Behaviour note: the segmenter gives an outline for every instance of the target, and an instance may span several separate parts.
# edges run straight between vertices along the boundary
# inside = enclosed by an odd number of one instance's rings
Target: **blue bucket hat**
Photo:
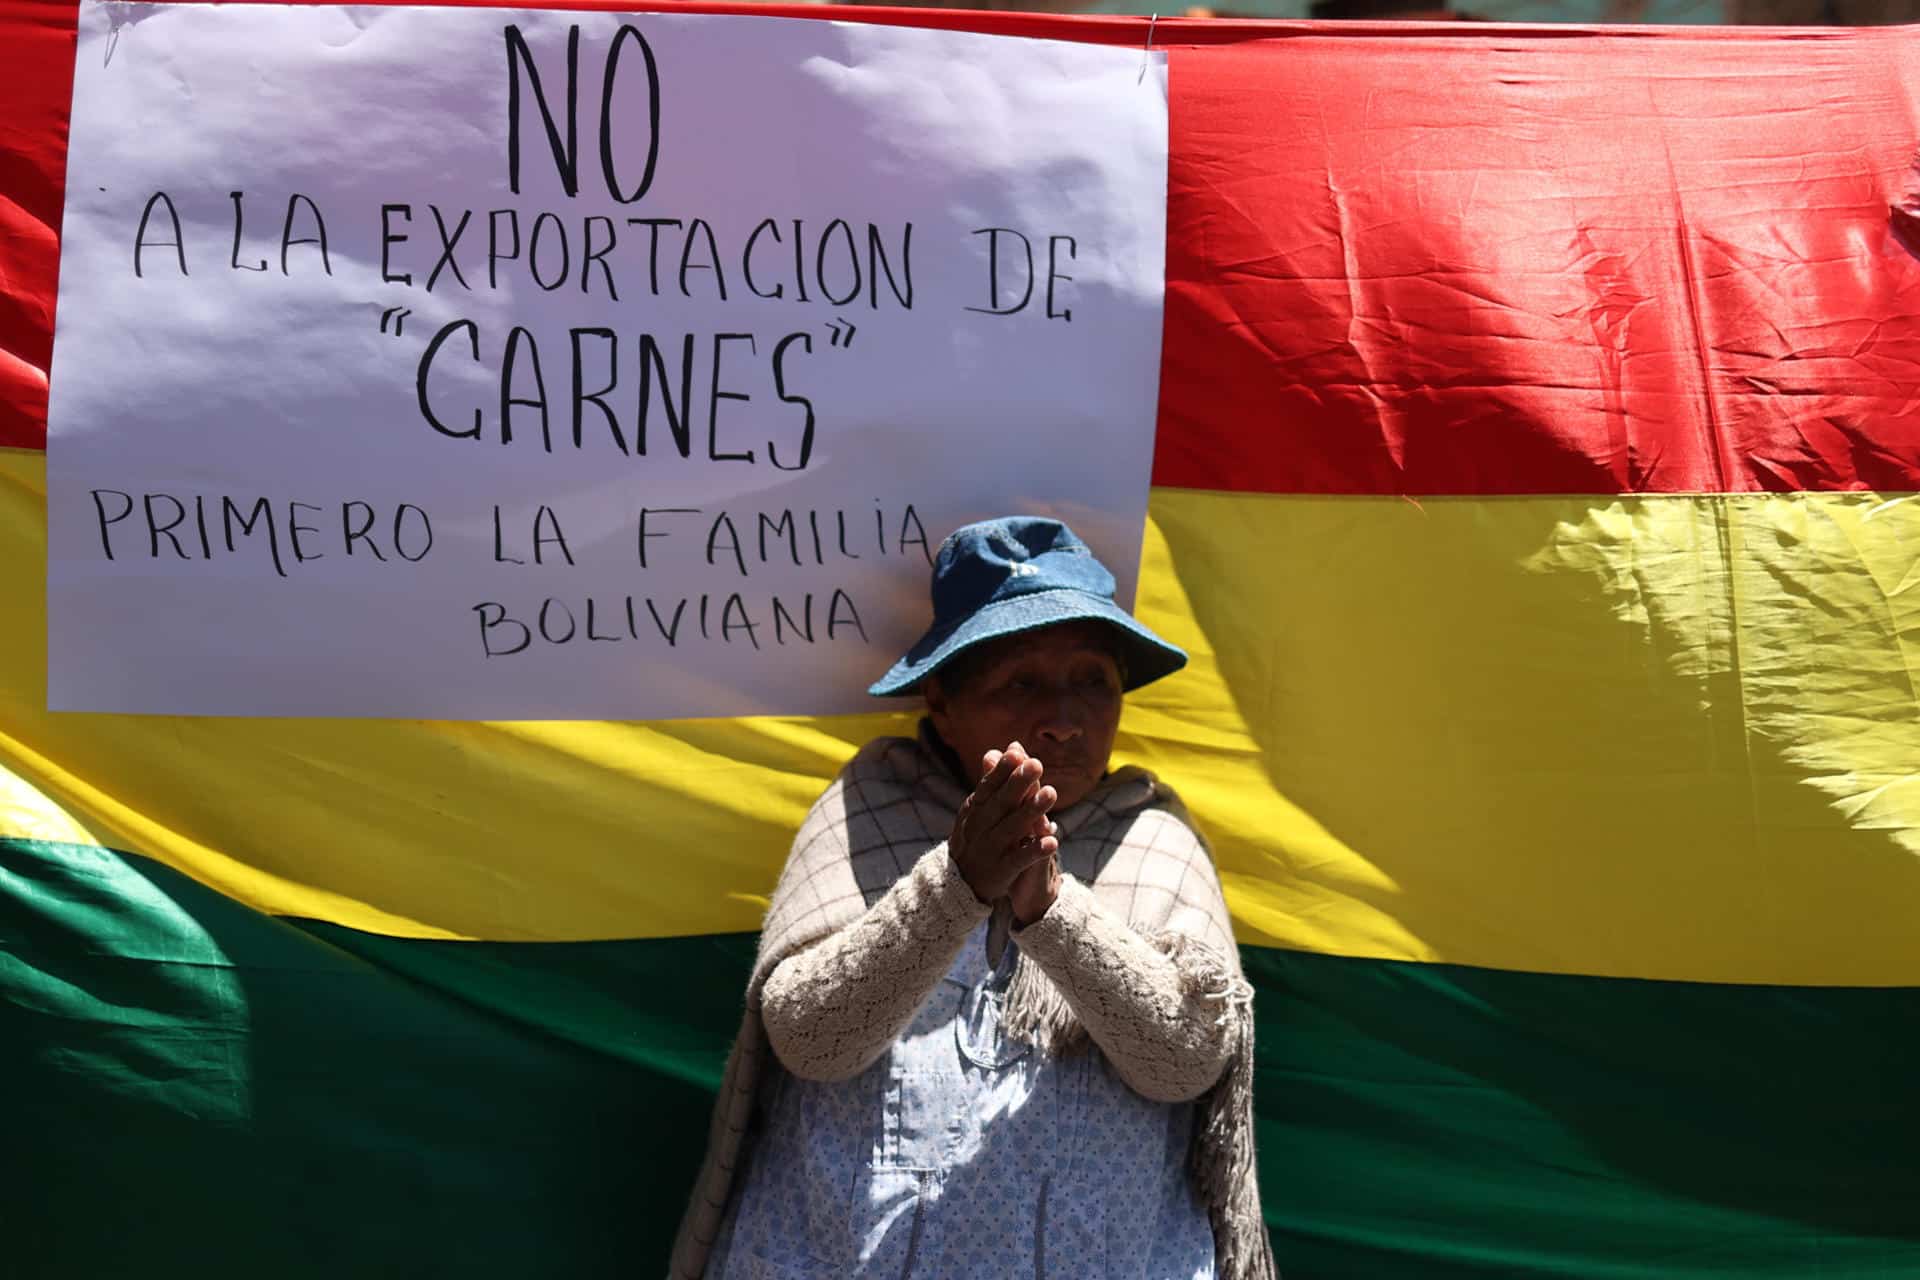
[[[1115,578],[1084,543],[1061,521],[1036,517],[1007,517],[963,526],[944,540],[935,558],[931,590],[934,624],[869,692],[880,697],[909,694],[926,678],[965,650],[991,639],[1085,619],[1110,625],[1124,655],[1125,689],[1132,690],[1181,669],[1188,655],[1142,626],[1114,601]]]

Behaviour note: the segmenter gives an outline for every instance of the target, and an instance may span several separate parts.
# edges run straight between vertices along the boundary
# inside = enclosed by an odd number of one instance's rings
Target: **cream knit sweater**
[[[786,1070],[809,1080],[847,1080],[871,1065],[901,1033],[989,910],[963,881],[943,842],[931,849],[853,925],[776,965],[763,990],[762,1017],[773,1050]],[[1182,1102],[1196,1098],[1219,1079],[1233,1047],[1233,1024],[1221,1017],[1220,996],[1199,988],[1174,957],[1151,945],[1069,873],[1064,875],[1058,899],[1041,920],[1011,934],[1023,957],[1038,964],[1126,1084],[1154,1102]],[[1204,859],[1195,883],[1219,894]]]

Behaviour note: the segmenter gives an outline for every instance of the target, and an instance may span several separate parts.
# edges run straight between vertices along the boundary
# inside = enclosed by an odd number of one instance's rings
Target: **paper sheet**
[[[1094,545],[1131,595],[1144,517],[1157,395],[1165,230],[1166,74],[1160,55],[1007,37],[744,17],[497,10],[88,4],[82,6],[49,423],[49,704],[56,709],[175,713],[493,718],[636,718],[861,711],[865,688],[926,626],[929,556],[964,521],[1018,510],[1060,514]]]

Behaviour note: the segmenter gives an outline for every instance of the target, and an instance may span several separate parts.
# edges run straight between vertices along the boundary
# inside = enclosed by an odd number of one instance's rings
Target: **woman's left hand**
[[[1020,927],[1031,925],[1044,916],[1056,899],[1062,882],[1057,853],[1027,867],[1014,881],[1008,895],[1016,924]]]

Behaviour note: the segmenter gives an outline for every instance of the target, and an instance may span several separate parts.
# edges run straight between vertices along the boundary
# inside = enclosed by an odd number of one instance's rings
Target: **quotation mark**
[[[840,347],[850,347],[856,328],[851,322],[844,322],[836,320],[829,320],[828,325],[830,333],[829,346]],[[844,334],[840,327],[844,323]]]
[[[392,334],[397,337],[401,335],[404,318],[412,313],[409,308],[399,307],[391,307],[382,312],[380,319],[380,333],[388,333],[388,320],[392,320]]]

